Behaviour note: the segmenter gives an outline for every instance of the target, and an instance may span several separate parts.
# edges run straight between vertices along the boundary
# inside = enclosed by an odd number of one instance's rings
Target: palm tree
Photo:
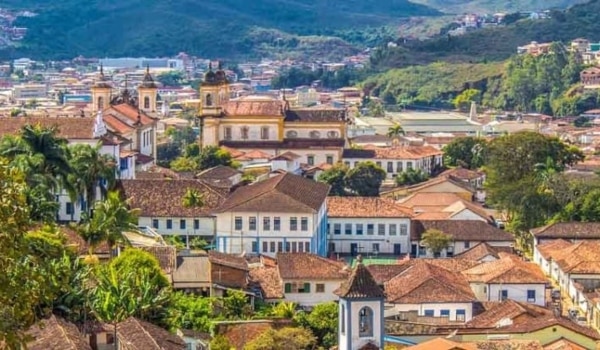
[[[405,135],[405,132],[403,128],[400,124],[397,123],[393,126],[389,127],[387,134],[388,137],[392,138]]]
[[[116,162],[111,155],[100,153],[101,143],[95,146],[83,144],[78,144],[71,147],[71,164],[73,171],[69,179],[75,191],[71,196],[81,195],[88,204],[87,209],[88,215],[96,200],[96,190],[99,186],[102,196],[106,196],[107,191],[113,189],[116,179]],[[101,185],[101,180],[106,182],[105,186]]]
[[[283,301],[279,303],[271,310],[272,315],[278,317],[289,319],[292,319],[296,313],[297,308],[297,304],[293,302],[287,302]]]
[[[187,208],[198,207],[203,207],[205,203],[204,202],[204,198],[203,194],[198,191],[198,190],[190,188],[189,187],[183,197],[183,206]]]
[[[534,165],[534,171],[539,184],[538,190],[542,193],[551,193],[550,184],[552,180],[558,172],[555,161],[549,156],[544,163],[538,163]]]

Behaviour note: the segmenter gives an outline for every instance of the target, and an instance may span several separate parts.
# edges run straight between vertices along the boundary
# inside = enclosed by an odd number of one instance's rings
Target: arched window
[[[310,138],[320,138],[320,132],[315,130],[314,130],[309,133]]]
[[[100,96],[99,98],[98,96],[97,103],[97,109],[99,110],[103,110],[104,108],[104,97]]]
[[[144,98],[144,108],[146,109],[150,109],[150,97],[146,96]]]
[[[298,135],[297,131],[291,130],[286,132],[286,137],[289,138],[296,138]]]
[[[212,100],[212,96],[211,94],[207,94],[205,100],[206,98],[205,105],[208,106],[212,106],[213,102]]]
[[[373,312],[371,308],[367,307],[363,307],[359,312],[359,337],[373,337]]]
[[[327,134],[328,137],[331,138],[337,138],[339,137],[339,133],[336,131],[329,131]]]

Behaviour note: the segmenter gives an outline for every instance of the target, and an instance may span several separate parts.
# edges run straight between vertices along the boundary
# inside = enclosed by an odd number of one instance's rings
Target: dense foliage
[[[328,195],[337,196],[346,196],[350,195],[365,196],[378,196],[380,187],[386,177],[386,173],[383,169],[372,162],[371,161],[361,162],[355,167],[351,169],[341,163],[336,164],[319,175],[318,181],[324,182],[330,185],[331,189]]]
[[[311,86],[312,83],[318,80],[320,81],[322,87],[330,89],[336,89],[347,86],[353,85],[360,80],[361,76],[365,72],[351,69],[344,69],[333,72],[321,69],[313,71],[311,70],[302,70],[297,68],[293,68],[284,72],[272,79],[272,88],[276,89],[289,88],[295,88],[299,86]]]
[[[477,169],[484,165],[485,157],[487,150],[487,142],[484,138],[470,137],[459,137],[454,139],[443,148],[444,156],[444,164],[448,166],[454,167],[458,166],[469,169]]]

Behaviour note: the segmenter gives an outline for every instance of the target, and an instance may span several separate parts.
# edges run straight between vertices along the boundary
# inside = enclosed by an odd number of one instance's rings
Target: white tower
[[[383,290],[379,287],[370,273],[362,263],[362,257],[358,256],[356,266],[352,272],[348,281],[344,282],[337,293],[339,297],[339,311],[338,350],[384,349],[384,300],[385,296]]]

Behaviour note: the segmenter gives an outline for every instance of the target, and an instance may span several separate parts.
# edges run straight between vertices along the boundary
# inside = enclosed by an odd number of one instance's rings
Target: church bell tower
[[[91,88],[92,102],[92,113],[95,114],[99,111],[103,110],[109,106],[111,99],[112,87],[108,79],[104,74],[103,67],[104,66],[100,65],[100,73],[98,79],[95,83]]]
[[[138,87],[138,105],[139,109],[147,113],[152,113],[156,112],[158,89],[150,73],[148,64],[142,83]]]
[[[204,81],[200,84],[199,91],[200,100],[199,111],[200,137],[201,147],[211,146],[219,144],[219,118],[223,116],[224,112],[224,107],[229,100],[229,83],[227,79],[226,74],[219,63],[219,68],[215,73],[212,68],[212,64],[209,64],[208,72],[205,74]]]

